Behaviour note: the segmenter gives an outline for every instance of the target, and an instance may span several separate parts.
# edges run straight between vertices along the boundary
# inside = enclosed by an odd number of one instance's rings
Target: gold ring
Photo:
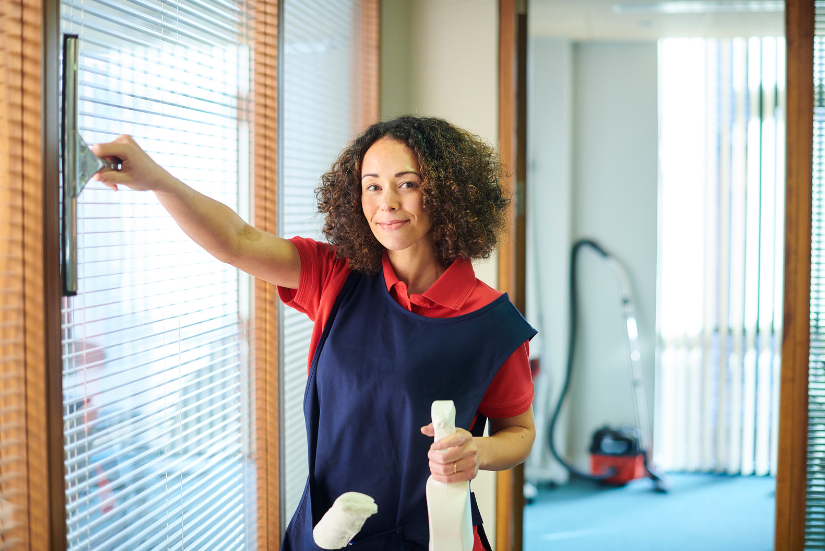
[[[454,462],[454,474],[457,474],[457,462]]]

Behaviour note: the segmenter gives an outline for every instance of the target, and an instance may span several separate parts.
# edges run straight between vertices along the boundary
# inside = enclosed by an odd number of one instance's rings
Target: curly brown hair
[[[319,212],[325,215],[324,234],[329,243],[337,247],[337,258],[347,258],[351,269],[370,275],[379,272],[384,248],[375,237],[364,215],[361,200],[361,166],[367,150],[379,139],[387,137],[404,143],[417,157],[422,178],[421,190],[423,207],[432,217],[432,237],[439,260],[445,267],[458,258],[480,259],[488,257],[495,247],[500,234],[506,225],[507,208],[510,202],[500,184],[503,168],[496,151],[480,138],[439,118],[403,116],[392,120],[373,124],[345,148],[327,173],[322,176],[320,185],[316,190]]]

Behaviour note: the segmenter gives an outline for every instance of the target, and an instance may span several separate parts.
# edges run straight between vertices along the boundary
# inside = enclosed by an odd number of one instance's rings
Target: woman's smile
[[[409,220],[393,220],[395,221],[380,222],[375,223],[382,229],[386,231],[394,231],[401,228],[401,227],[409,222]]]

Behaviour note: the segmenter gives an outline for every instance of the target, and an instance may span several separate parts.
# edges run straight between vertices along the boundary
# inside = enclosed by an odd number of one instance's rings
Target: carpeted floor
[[[625,487],[607,489],[582,481],[574,481],[564,486],[553,488],[539,488],[539,495],[524,511],[524,551],[671,551],[769,551],[773,549],[775,497],[775,478],[692,474],[670,474],[671,491],[666,494],[654,493],[650,480],[637,480]]]

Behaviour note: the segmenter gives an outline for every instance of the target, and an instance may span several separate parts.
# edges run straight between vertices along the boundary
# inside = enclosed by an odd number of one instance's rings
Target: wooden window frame
[[[64,453],[62,380],[61,313],[60,220],[59,189],[60,121],[59,113],[60,59],[62,44],[60,33],[60,0],[42,0],[43,50],[42,54],[43,66],[42,98],[43,114],[43,170],[42,174],[43,198],[43,253],[45,358],[47,397],[46,413],[47,419],[47,446],[49,513],[48,548],[54,551],[64,551],[67,547]]]
[[[511,300],[521,312],[525,313],[526,265],[526,208],[526,135],[527,5],[525,0],[499,0],[499,49],[498,100],[499,154],[508,171],[502,181],[504,190],[512,199],[507,212],[508,224],[498,247],[498,290],[509,294]],[[496,473],[496,524],[495,551],[521,551],[523,547],[524,465],[520,464],[514,468]]]
[[[255,279],[252,341],[251,347],[254,351],[254,407],[255,458],[257,481],[257,546],[260,551],[279,549],[281,532],[280,517],[279,376],[277,287],[260,279]],[[253,86],[252,110],[253,152],[252,166],[253,192],[253,225],[264,231],[277,234],[277,172],[279,33],[281,8],[279,0],[256,0],[254,5]]]
[[[784,331],[782,349],[776,503],[775,551],[796,551],[804,548],[807,458],[808,404],[808,379],[810,340],[810,298],[812,194],[813,104],[814,0],[787,0],[785,4],[787,68],[785,261],[784,272]]]

